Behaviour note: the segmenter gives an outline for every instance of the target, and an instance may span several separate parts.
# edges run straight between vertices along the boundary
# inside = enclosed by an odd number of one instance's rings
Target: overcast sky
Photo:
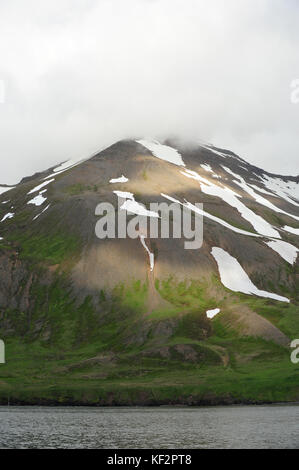
[[[5,86],[5,100],[0,106],[0,183],[15,183],[22,177],[44,169],[69,158],[84,157],[120,138],[133,136],[158,137],[173,135],[193,139],[201,139],[234,151],[250,162],[276,173],[297,175],[299,171],[299,104],[291,104],[291,82],[299,76],[299,0],[22,0],[0,0],[0,79]]]

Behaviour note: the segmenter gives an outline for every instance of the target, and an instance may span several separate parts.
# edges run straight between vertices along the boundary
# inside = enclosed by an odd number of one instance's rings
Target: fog
[[[0,109],[0,183],[15,183],[22,177],[44,169],[69,158],[85,157],[119,139],[127,137],[153,137],[161,139],[173,135],[186,139],[203,140],[234,151],[250,162],[270,171],[285,174],[298,175],[299,105],[291,101],[291,82],[299,77],[299,2],[295,0],[46,0],[11,0],[7,2],[0,0],[0,79],[5,90]]]

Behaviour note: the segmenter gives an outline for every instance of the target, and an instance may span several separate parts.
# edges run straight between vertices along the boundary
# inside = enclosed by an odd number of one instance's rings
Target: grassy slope
[[[71,296],[67,276],[57,275],[50,285],[42,285],[37,281],[32,285],[31,293],[36,300],[34,308],[29,314],[16,311],[4,312],[13,326],[11,333],[0,330],[0,336],[5,340],[7,364],[0,366],[0,403],[55,403],[120,404],[261,402],[272,401],[295,400],[299,398],[299,367],[290,362],[290,351],[273,343],[256,338],[240,337],[239,333],[224,326],[221,313],[211,322],[206,319],[205,312],[207,307],[217,306],[214,300],[207,297],[204,283],[178,284],[172,280],[156,283],[161,295],[172,303],[173,307],[165,311],[156,311],[146,315],[147,286],[137,282],[129,287],[118,286],[110,296],[101,291],[96,298],[86,297],[79,306]],[[270,320],[288,334],[299,330],[298,308],[294,305],[282,307],[274,302],[240,296],[241,300],[255,305],[256,311]]]

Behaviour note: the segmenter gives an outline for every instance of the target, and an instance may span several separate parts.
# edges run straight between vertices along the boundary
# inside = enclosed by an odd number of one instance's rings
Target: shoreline
[[[117,402],[107,403],[104,402],[92,403],[76,401],[77,402],[64,401],[64,402],[53,400],[38,400],[34,401],[28,400],[11,400],[10,398],[9,402],[0,401],[0,407],[49,407],[57,408],[70,407],[101,408],[125,408],[129,409],[140,408],[183,408],[210,407],[261,406],[299,406],[299,401],[273,401],[259,400],[261,401],[253,400],[221,400],[217,401],[201,400],[190,403],[183,402],[166,403],[162,402],[148,403],[142,403],[138,402],[134,403],[121,403]]]

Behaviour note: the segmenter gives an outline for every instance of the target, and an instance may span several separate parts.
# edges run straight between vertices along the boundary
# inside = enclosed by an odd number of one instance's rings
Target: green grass
[[[161,309],[157,309],[152,311],[148,316],[149,319],[157,320],[158,321],[176,317],[181,313],[181,309],[177,307],[169,307],[171,308]]]
[[[268,301],[265,299],[259,299],[253,298],[251,299],[246,299],[246,303],[257,313],[267,319],[276,326],[291,339],[299,338],[299,304],[290,304],[278,302]]]
[[[206,292],[205,283],[192,282],[186,283],[176,282],[172,279],[157,283],[159,290],[167,300],[172,302],[173,307],[147,314],[148,285],[135,281],[129,285],[119,284],[112,293],[100,291],[96,297],[87,296],[78,303],[72,296],[71,286],[66,275],[57,275],[51,284],[41,283],[38,276],[33,282],[30,293],[35,302],[33,308],[26,313],[11,309],[2,313],[0,336],[6,343],[6,364],[0,365],[0,402],[36,404],[102,404],[215,403],[279,401],[297,400],[299,396],[299,367],[290,362],[291,350],[259,338],[240,337],[239,333],[225,326],[220,315],[210,322],[205,315],[205,309],[213,303]],[[267,318],[286,332],[298,331],[298,311],[296,306],[270,303],[265,299],[241,297],[237,302],[248,302],[253,309]]]
[[[80,240],[76,237],[72,235],[57,233],[59,234],[41,235],[35,235],[31,236],[28,234],[24,236],[17,236],[17,242],[20,246],[20,258],[39,262],[43,261],[52,264],[58,264],[73,256],[79,252],[80,248]]]
[[[115,300],[121,304],[123,309],[142,313],[146,311],[146,303],[148,292],[148,287],[146,283],[141,283],[141,281],[137,281],[130,284],[130,286],[126,286],[122,283],[118,284],[113,290],[113,296]]]
[[[4,240],[0,240],[0,252],[6,252],[14,249],[13,248],[11,245],[10,245]]]
[[[205,400],[209,402],[236,401],[251,401],[256,402],[293,400],[298,399],[299,389],[299,369],[289,361],[288,355],[271,344],[253,339],[241,340],[228,344],[234,354],[243,356],[260,353],[250,361],[236,362],[228,367],[221,366],[219,359],[207,345],[195,344],[185,338],[180,340],[178,344],[190,344],[204,354],[204,359],[198,364],[182,362],[178,354],[172,354],[170,359],[165,360],[153,357],[131,356],[118,357],[116,361],[100,365],[71,366],[79,363],[88,356],[93,358],[101,349],[101,345],[86,345],[86,347],[62,353],[55,348],[47,348],[39,343],[25,344],[17,340],[6,341],[7,364],[0,366],[0,401],[5,404],[8,398],[13,402],[21,401],[27,403],[63,403],[67,402],[92,404],[101,402],[122,404],[135,403],[141,399],[163,403]],[[172,346],[178,343],[174,339]]]
[[[157,279],[155,283],[155,287],[163,298],[172,304],[177,307],[189,309],[192,308],[199,308],[202,310],[206,309],[210,307],[213,308],[214,300],[207,295],[206,285],[204,281],[200,282],[196,281],[178,281],[172,277],[170,277],[166,280],[161,281]]]
[[[97,192],[98,188],[98,186],[96,185],[87,185],[80,183],[76,183],[65,188],[64,191],[65,192],[71,196],[80,194],[81,193],[88,191],[92,191]]]
[[[179,321],[176,332],[177,335],[194,339],[198,340],[199,339],[203,339],[211,334],[212,329],[211,322],[207,318],[205,312],[200,312],[196,310],[183,315]]]

